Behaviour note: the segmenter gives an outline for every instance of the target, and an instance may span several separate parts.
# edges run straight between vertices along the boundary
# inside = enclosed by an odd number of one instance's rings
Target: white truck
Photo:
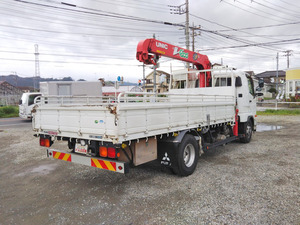
[[[85,81],[50,81],[48,82],[40,82],[40,92],[27,92],[23,94],[19,103],[19,117],[26,119],[32,119],[32,110],[34,106],[34,99],[39,96],[43,95],[47,95],[47,96],[51,95],[70,96],[102,96],[102,83],[98,81],[97,82],[91,81],[93,82]]]
[[[36,137],[39,137],[40,146],[47,147],[47,157],[72,162],[120,173],[127,173],[130,166],[137,166],[153,160],[158,160],[162,166],[170,168],[173,172],[181,176],[187,176],[193,173],[197,165],[199,156],[205,151],[209,151],[214,147],[238,140],[247,144],[251,139],[252,132],[256,130],[256,96],[252,78],[248,74],[224,67],[220,67],[212,69],[179,71],[172,73],[169,92],[165,93],[119,93],[118,98],[106,97],[76,97],[54,96],[40,96],[34,109],[33,128]],[[57,150],[54,145],[65,142],[64,149]],[[155,46],[166,48],[165,42]],[[180,53],[190,54],[188,50],[182,49]],[[198,60],[197,56],[193,56],[193,60]]]
[[[27,93],[23,93],[20,101],[19,102],[19,117],[23,119],[30,119],[32,118],[32,114],[31,112],[34,105],[34,99],[37,97],[42,95],[42,93],[38,92],[25,92]]]

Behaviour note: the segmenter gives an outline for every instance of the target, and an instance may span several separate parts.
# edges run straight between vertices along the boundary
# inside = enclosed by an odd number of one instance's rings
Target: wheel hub
[[[183,157],[185,165],[188,167],[192,166],[193,162],[194,164],[195,156],[195,149],[193,145],[192,144],[188,144],[185,148],[183,152]]]

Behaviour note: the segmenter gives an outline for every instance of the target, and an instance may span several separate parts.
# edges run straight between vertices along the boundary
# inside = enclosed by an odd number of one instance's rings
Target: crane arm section
[[[146,39],[139,42],[137,48],[137,52],[136,56],[137,60],[146,64],[152,64],[156,66],[158,57],[162,56],[187,62],[193,64],[198,70],[202,70],[211,69],[211,64],[207,56],[199,53],[195,52],[164,42],[154,39]],[[200,87],[207,86],[204,84],[208,84],[210,79],[210,74],[207,74],[206,81],[204,77],[200,73],[199,77],[200,83]]]

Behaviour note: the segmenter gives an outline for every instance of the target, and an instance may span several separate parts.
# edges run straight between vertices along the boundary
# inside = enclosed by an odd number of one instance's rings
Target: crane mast
[[[211,64],[207,56],[202,54],[185,49],[168,43],[160,41],[153,38],[151,39],[146,39],[139,42],[137,48],[137,52],[136,57],[139,61],[149,65],[149,64],[156,65],[159,57],[163,56],[174,59],[191,63],[199,70],[204,70],[211,69]],[[203,87],[210,86],[210,82],[211,78],[210,72],[205,73],[201,71],[198,76],[199,82],[199,87]]]

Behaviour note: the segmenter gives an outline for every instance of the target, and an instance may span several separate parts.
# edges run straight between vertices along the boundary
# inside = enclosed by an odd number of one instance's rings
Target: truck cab
[[[34,92],[30,93],[23,93],[23,94],[19,102],[19,117],[23,118],[24,119],[32,119],[32,112],[31,112],[34,106],[34,99],[37,97],[42,95],[42,93],[38,92]]]

